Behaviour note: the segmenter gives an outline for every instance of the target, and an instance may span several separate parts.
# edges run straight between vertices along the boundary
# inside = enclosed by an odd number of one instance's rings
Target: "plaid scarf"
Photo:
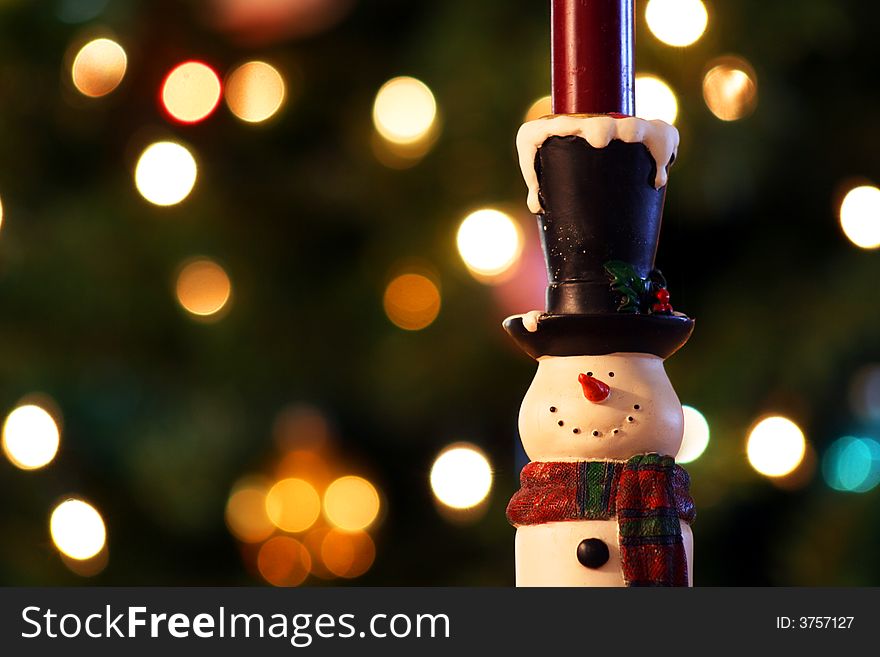
[[[521,471],[521,488],[511,499],[507,508],[508,521],[515,526],[538,524],[558,521],[618,518],[619,543],[624,581],[627,586],[687,586],[687,565],[679,519],[691,523],[695,517],[695,508],[688,491],[689,479],[687,472],[670,457],[652,453],[636,456],[624,461],[530,462]]]

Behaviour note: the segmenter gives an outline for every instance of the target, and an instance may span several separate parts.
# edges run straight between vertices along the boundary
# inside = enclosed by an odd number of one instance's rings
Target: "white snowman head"
[[[674,456],[680,447],[683,434],[683,416],[680,402],[665,372],[662,358],[652,354],[638,353],[614,353],[603,355],[565,356],[545,356],[538,358],[538,371],[524,398],[519,417],[519,428],[523,445],[531,461],[548,461],[600,459],[626,459],[634,455],[651,452]]]

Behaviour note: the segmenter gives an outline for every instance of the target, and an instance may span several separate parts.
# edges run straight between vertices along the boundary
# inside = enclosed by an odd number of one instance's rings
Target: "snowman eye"
[[[640,409],[640,405],[638,404],[636,404],[632,407],[636,410],[638,410]]]
[[[613,377],[615,376],[614,372],[609,372],[609,377]]]
[[[557,410],[558,409],[554,406],[551,406],[549,409],[549,410],[551,413],[555,413]]]
[[[587,376],[592,376],[593,374],[593,372],[587,372]]]

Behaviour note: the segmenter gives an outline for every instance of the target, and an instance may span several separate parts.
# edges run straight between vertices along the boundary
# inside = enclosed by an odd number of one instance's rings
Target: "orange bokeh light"
[[[320,498],[313,485],[303,479],[293,478],[287,478],[276,483],[269,491],[266,497],[266,510],[269,518],[280,529],[286,532],[295,533],[304,531],[311,527],[319,517],[321,508]]]
[[[127,66],[127,57],[124,49],[115,41],[105,38],[100,38],[91,41],[83,46],[75,56],[71,69],[72,80],[76,89],[85,96],[95,98],[107,95],[119,86],[125,74]]]
[[[275,536],[262,545],[257,557],[257,565],[260,573],[265,580],[274,586],[283,587],[290,587],[297,586],[303,582],[309,574],[311,569],[311,558],[307,549],[296,539],[284,536]]]

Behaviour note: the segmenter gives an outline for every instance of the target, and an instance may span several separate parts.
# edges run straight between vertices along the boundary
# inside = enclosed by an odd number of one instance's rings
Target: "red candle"
[[[552,69],[552,112],[560,114],[588,113],[634,115],[633,28],[633,0],[552,0],[551,11]]]

